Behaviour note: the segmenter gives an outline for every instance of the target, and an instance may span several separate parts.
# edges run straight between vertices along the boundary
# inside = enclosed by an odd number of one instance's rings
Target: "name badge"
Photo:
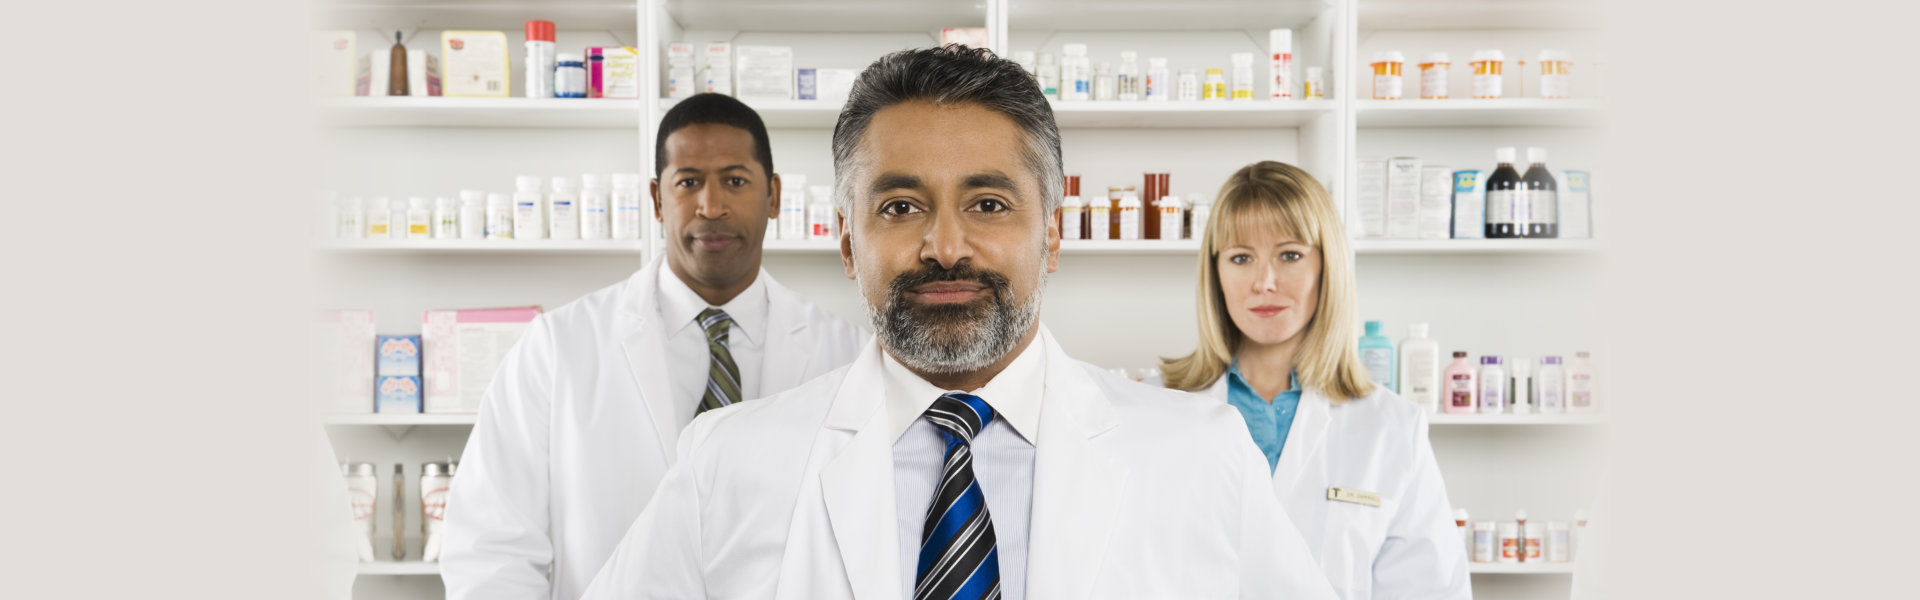
[[[1328,488],[1327,495],[1328,500],[1352,503],[1375,507],[1381,507],[1381,497],[1378,493],[1334,486]]]

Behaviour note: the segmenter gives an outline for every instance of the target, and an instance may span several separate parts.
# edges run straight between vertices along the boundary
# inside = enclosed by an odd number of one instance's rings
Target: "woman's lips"
[[[1286,310],[1286,307],[1278,306],[1267,305],[1253,307],[1249,310],[1255,315],[1262,318],[1267,318],[1275,316]]]

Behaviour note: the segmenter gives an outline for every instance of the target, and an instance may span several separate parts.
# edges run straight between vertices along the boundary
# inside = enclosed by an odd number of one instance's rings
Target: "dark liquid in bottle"
[[[1494,201],[1496,192],[1502,192],[1513,201],[1524,201],[1516,191],[1523,189],[1523,181],[1519,174],[1510,163],[1501,163],[1487,179],[1486,187],[1487,207],[1485,217],[1484,236],[1488,238],[1512,238],[1520,236],[1512,221],[1513,210],[1510,203],[1498,203]],[[1500,209],[1505,209],[1506,213],[1495,215]]]
[[[1531,238],[1557,238],[1558,232],[1557,203],[1557,181],[1542,163],[1533,163],[1522,178],[1522,184],[1528,192],[1527,197],[1534,203],[1530,212],[1532,218],[1524,231],[1519,232],[1520,236]]]

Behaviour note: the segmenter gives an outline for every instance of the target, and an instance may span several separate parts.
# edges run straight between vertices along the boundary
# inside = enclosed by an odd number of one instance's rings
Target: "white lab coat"
[[[1196,397],[1127,381],[1067,357],[1044,331],[1035,339],[1049,353],[1036,444],[1026,597],[1039,600],[1106,598],[1333,598],[1302,540],[1271,495],[1265,463],[1233,410]],[[902,588],[890,434],[884,400],[880,347],[873,342],[849,367],[772,398],[707,413],[693,422],[681,439],[682,457],[587,593],[587,599],[663,598],[898,599]]]
[[[1379,598],[1470,599],[1471,595],[1467,557],[1429,439],[1427,417],[1418,406],[1379,386],[1368,396],[1337,405],[1316,389],[1304,387],[1285,445],[1272,476],[1273,489],[1323,567],[1327,577],[1343,600]],[[1328,499],[1330,487],[1378,493],[1382,499],[1380,507]],[[1229,400],[1225,375],[1205,392],[1223,405]]]
[[[483,406],[450,491],[441,571],[449,599],[578,599],[674,461],[679,432],[673,403],[698,401],[676,397],[662,371],[666,362],[665,329],[655,305],[662,260],[656,259],[623,282],[595,292],[536,318],[503,362],[485,393]],[[763,270],[770,307],[760,390],[782,391],[846,364],[869,336],[778,284]]]

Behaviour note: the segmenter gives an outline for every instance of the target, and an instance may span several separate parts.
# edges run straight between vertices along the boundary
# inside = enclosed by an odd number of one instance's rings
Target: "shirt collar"
[[[658,294],[660,314],[666,325],[665,329],[669,337],[680,332],[683,327],[698,327],[697,316],[712,306],[675,275],[669,267],[663,264],[659,270]],[[748,342],[758,342],[764,339],[768,325],[769,302],[766,285],[767,275],[763,269],[756,273],[752,283],[744,290],[719,308],[727,313],[733,322],[728,335],[744,335]]]
[[[1255,396],[1259,395],[1246,380],[1238,367],[1238,362],[1237,357],[1232,361],[1227,375],[1230,377],[1230,384],[1236,384],[1245,387],[1249,392],[1253,392]],[[1301,392],[1300,380],[1296,369],[1291,373],[1290,377],[1291,387],[1281,393],[1292,392],[1297,393]]]
[[[981,398],[1024,439],[1035,445],[1038,423],[1045,382],[1047,334],[1043,329],[1012,362],[985,385],[970,394]],[[910,371],[882,348],[882,369],[889,425],[894,440],[898,440],[925,412],[938,397],[953,390],[940,389]]]

